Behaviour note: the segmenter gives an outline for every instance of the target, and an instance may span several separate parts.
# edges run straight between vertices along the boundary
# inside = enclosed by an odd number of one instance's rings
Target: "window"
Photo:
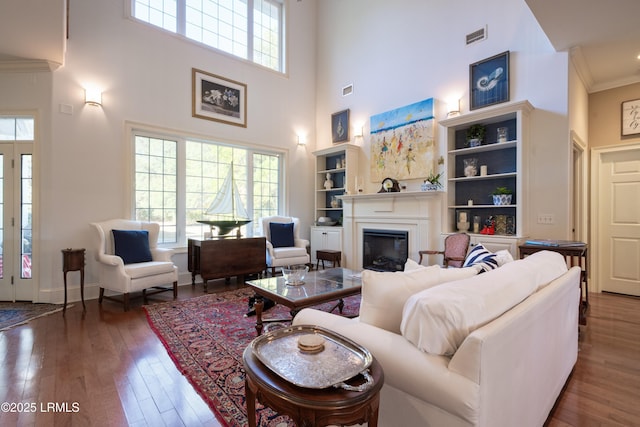
[[[6,117],[0,117],[0,140],[7,141],[31,141],[34,139],[35,119],[32,117]]]
[[[132,0],[133,17],[168,31],[180,34],[189,39],[284,73],[283,48],[284,33],[283,26],[283,0]]]
[[[209,226],[199,223],[199,220],[233,219],[233,214],[205,214],[223,185],[231,167],[233,179],[237,187],[241,203],[252,222],[241,229],[242,235],[253,236],[259,229],[259,217],[279,214],[282,203],[281,185],[282,175],[282,156],[278,153],[265,152],[245,147],[187,138],[158,137],[141,131],[134,131],[134,210],[136,219],[156,222],[161,225],[159,243],[176,246],[185,246],[188,238],[202,238],[205,232],[209,232]]]

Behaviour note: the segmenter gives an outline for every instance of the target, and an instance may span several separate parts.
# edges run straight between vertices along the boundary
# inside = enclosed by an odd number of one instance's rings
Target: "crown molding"
[[[50,72],[54,71],[62,65],[53,61],[30,59],[12,59],[8,60],[0,60],[0,72]]]

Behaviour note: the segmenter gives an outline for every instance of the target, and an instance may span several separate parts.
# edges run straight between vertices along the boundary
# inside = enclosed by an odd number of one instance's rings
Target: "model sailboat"
[[[237,186],[233,178],[233,162],[230,166],[229,171],[220,190],[204,214],[213,215],[231,215],[233,219],[227,220],[199,220],[197,222],[209,225],[213,236],[213,228],[218,229],[218,236],[225,236],[235,229],[251,222],[248,214],[241,200]]]

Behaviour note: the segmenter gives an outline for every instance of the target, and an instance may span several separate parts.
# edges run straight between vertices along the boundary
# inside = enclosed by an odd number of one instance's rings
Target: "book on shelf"
[[[525,242],[528,245],[534,245],[554,247],[576,247],[585,246],[584,242],[577,241],[563,240],[539,239],[530,239]]]

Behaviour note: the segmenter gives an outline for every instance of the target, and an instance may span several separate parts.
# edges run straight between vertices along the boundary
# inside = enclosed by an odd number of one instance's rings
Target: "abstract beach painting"
[[[434,138],[434,102],[433,97],[425,100],[389,111],[372,116],[370,120],[371,138],[371,168],[370,173],[372,182],[378,182],[387,177],[402,180],[424,178],[433,173],[436,167],[437,148]]]

